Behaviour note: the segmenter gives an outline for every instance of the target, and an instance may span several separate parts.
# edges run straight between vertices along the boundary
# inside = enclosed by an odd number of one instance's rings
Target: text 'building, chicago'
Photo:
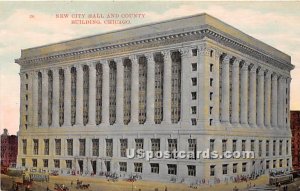
[[[222,180],[239,175],[246,175],[266,173],[271,170],[289,169],[292,163],[291,156],[290,105],[290,72],[294,67],[289,56],[262,42],[253,38],[213,17],[206,14],[190,16],[67,41],[23,50],[20,58],[15,60],[21,67],[20,75],[21,81],[21,98],[18,166],[31,169],[56,170],[64,174],[98,175],[107,172],[115,173],[123,177],[133,174],[138,174],[147,179],[190,181],[201,179],[218,178]],[[143,149],[147,151],[192,151],[215,150],[221,153],[225,151],[255,151],[255,159],[173,159],[130,159],[126,158],[126,148]]]

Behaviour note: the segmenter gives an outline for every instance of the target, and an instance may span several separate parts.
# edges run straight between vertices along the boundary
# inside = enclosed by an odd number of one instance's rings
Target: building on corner
[[[1,167],[4,167],[15,166],[17,161],[18,147],[18,137],[15,135],[9,135],[7,129],[4,129],[3,133],[1,136]]]
[[[290,113],[291,118],[291,122],[292,140],[292,149],[291,147],[292,152],[293,168],[295,169],[299,169],[300,171],[300,111],[291,111],[291,115]]]
[[[223,180],[241,175],[263,174],[272,171],[290,169],[292,164],[290,120],[290,72],[293,68],[290,56],[266,44],[207,14],[199,14],[101,34],[22,50],[20,58],[15,61],[20,65],[21,99],[18,167],[41,169],[67,174],[98,175],[108,172],[124,177],[134,174],[140,175],[145,179],[168,181],[182,181],[191,182],[199,180]],[[126,159],[127,148],[140,148],[150,151],[173,151],[215,150],[221,153],[225,151],[255,151],[255,159],[199,159],[195,160],[183,159],[152,159],[148,161],[141,159]]]

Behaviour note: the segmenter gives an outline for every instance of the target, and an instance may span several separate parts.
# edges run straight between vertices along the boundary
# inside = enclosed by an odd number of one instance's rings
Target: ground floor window
[[[127,172],[127,162],[119,162],[120,170],[122,172]]]
[[[151,173],[155,173],[159,174],[159,164],[157,163],[152,163],[150,164],[151,166]]]
[[[188,166],[188,176],[196,176],[196,166],[192,165],[188,165],[187,168]]]
[[[168,174],[175,175],[177,175],[177,165],[175,164],[169,164],[167,165],[168,167]]]
[[[142,173],[142,163],[134,163],[134,171],[137,172]]]

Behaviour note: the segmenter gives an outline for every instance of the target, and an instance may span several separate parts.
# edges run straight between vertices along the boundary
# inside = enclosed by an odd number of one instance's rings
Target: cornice
[[[252,47],[248,44],[228,34],[218,30],[208,25],[204,26],[206,27],[200,29],[190,28],[189,31],[181,32],[176,33],[176,31],[171,32],[162,34],[163,33],[154,34],[154,36],[146,38],[141,39],[141,36],[139,40],[135,40],[124,42],[114,42],[114,44],[108,44],[96,47],[85,49],[78,49],[68,50],[64,52],[58,52],[36,57],[22,58],[17,59],[14,61],[22,66],[22,67],[27,68],[42,66],[47,64],[63,62],[64,61],[75,61],[79,59],[88,58],[92,58],[112,56],[116,56],[121,53],[150,48],[161,46],[165,46],[179,43],[191,41],[200,40],[204,38],[208,38],[219,43],[223,45],[231,48],[253,57],[264,62],[269,63],[281,69],[291,71],[294,67],[292,64],[267,53],[263,50],[259,49],[259,47]]]

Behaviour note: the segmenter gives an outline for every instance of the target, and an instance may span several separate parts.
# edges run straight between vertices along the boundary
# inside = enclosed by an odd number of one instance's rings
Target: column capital
[[[153,53],[146,53],[145,56],[148,62],[154,62],[154,57]]]
[[[241,65],[241,69],[244,70],[248,70],[249,68],[250,63],[246,61],[243,61]]]
[[[230,55],[226,54],[223,59],[222,62],[222,64],[229,64],[230,62],[231,57],[232,58]]]
[[[265,72],[265,71],[262,67],[258,67],[258,75],[260,76],[264,76]]]
[[[272,80],[278,80],[278,75],[276,73],[272,73]]]
[[[132,62],[133,64],[133,62],[136,63],[138,62],[138,58],[137,55],[131,55],[128,57]]]
[[[163,50],[161,53],[163,54],[165,60],[166,59],[171,59],[171,54],[170,50]]]
[[[77,69],[75,70],[81,69],[82,71],[84,64],[76,64],[73,66]]]
[[[242,59],[236,58],[233,63],[233,67],[239,67],[241,60]]]
[[[287,83],[291,84],[289,83],[291,83],[291,78],[289,77],[287,77]]]
[[[103,65],[108,65],[109,64],[108,60],[100,60],[100,63]]]
[[[181,54],[181,56],[190,56],[191,54],[191,48],[187,47],[183,47],[185,48],[180,48],[179,51]]]
[[[123,58],[114,58],[113,60],[117,63],[123,63]]]
[[[250,68],[249,66],[250,70],[251,73],[256,73],[257,71],[258,66],[255,64],[250,64]]]
[[[271,76],[272,72],[270,70],[266,69],[264,73],[266,78],[267,79],[271,79]]]
[[[41,72],[43,77],[44,77],[46,73],[47,76],[49,70],[47,69],[41,69],[40,72]]]
[[[95,62],[90,62],[85,65],[89,66],[89,68],[96,68],[96,64],[98,63]]]

